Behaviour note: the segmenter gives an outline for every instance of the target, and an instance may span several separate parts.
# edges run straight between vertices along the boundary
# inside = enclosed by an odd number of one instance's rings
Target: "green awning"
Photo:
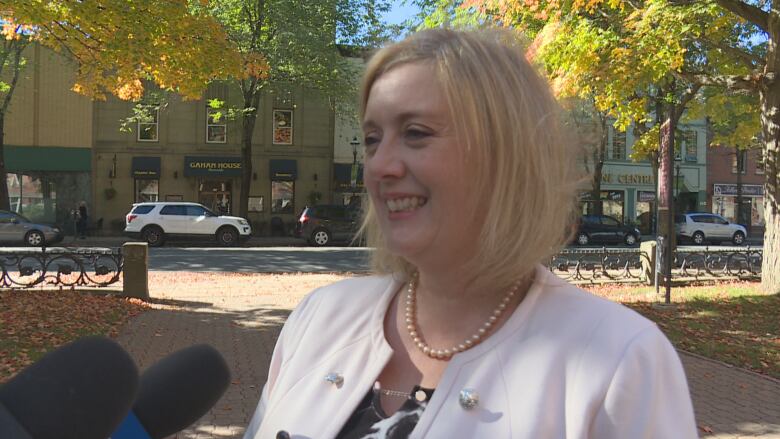
[[[31,147],[5,146],[4,155],[7,172],[42,171],[54,171],[89,172],[91,168],[91,150],[87,148],[45,147]]]

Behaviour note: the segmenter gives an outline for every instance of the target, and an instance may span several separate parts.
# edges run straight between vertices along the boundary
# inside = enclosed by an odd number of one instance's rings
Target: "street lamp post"
[[[351,186],[352,192],[354,197],[356,190],[357,176],[358,172],[357,157],[357,149],[360,143],[357,137],[354,135],[352,141],[350,141],[350,145],[352,146],[353,160],[351,171]]]

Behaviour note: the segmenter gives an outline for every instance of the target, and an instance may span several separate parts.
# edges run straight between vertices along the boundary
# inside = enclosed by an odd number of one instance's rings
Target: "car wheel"
[[[27,233],[25,237],[25,242],[28,246],[37,247],[44,245],[45,241],[45,237],[41,232],[36,230],[32,230]]]
[[[237,230],[231,227],[224,227],[219,229],[216,235],[217,240],[219,244],[225,247],[235,246],[238,242],[238,234]]]
[[[578,233],[576,241],[578,245],[586,245],[590,242],[589,237],[586,233]]]
[[[155,226],[148,226],[142,230],[141,236],[143,240],[147,242],[150,247],[155,247],[162,246],[164,242],[164,232],[159,227]]]
[[[635,235],[630,233],[629,233],[625,235],[624,240],[625,244],[629,246],[633,246],[637,243],[637,239]]]
[[[692,236],[692,240],[694,244],[698,245],[702,245],[705,241],[705,237],[703,233],[699,231],[696,231]]]
[[[732,238],[732,243],[736,245],[741,245],[743,244],[745,240],[745,235],[740,231],[736,231],[738,232],[735,232]]]
[[[331,240],[331,235],[329,231],[321,228],[316,230],[312,233],[310,241],[315,246],[319,246],[319,247],[327,245]]]

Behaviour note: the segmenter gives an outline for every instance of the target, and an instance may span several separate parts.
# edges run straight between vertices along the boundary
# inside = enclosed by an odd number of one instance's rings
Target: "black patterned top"
[[[433,393],[434,389],[425,389],[415,385],[410,396],[392,416],[387,416],[381,407],[379,389],[375,386],[367,394],[337,436],[337,439],[406,439],[415,427]]]

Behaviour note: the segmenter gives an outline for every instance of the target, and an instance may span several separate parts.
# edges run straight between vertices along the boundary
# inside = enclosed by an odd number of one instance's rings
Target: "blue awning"
[[[269,161],[270,173],[270,179],[280,181],[294,181],[297,177],[297,161],[290,159],[273,159]]]
[[[132,157],[132,165],[131,172],[133,177],[138,178],[151,178],[156,179],[160,178],[161,162],[160,157]]]
[[[352,171],[352,164],[334,163],[333,180],[334,178],[334,191],[349,191],[353,190],[351,181]],[[355,187],[357,189],[361,189],[364,187],[363,176],[363,166],[358,163],[357,175],[357,179]]]

